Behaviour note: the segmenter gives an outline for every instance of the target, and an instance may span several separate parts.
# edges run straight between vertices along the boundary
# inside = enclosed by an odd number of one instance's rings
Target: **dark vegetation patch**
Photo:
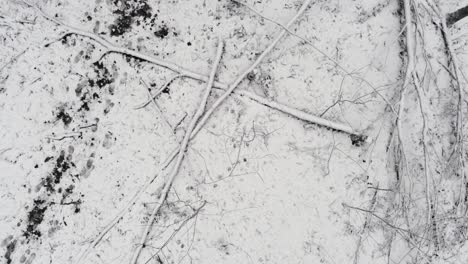
[[[93,98],[90,94],[89,92],[85,92],[82,96],[80,96],[81,105],[78,109],[78,112],[85,111],[89,111],[91,109],[90,105],[92,104]]]
[[[79,83],[75,89],[75,94],[80,98],[81,104],[76,111],[80,112],[84,112],[88,111],[92,108],[96,101],[99,103],[102,103],[101,98],[104,91],[102,88],[108,88],[107,91],[111,94],[113,94],[114,89],[112,85],[115,81],[114,74],[101,62],[99,61],[92,64],[93,71],[96,73],[96,77],[84,79],[81,83]]]
[[[61,150],[59,155],[56,157],[54,166],[52,170],[42,182],[42,183],[45,188],[47,196],[34,199],[32,207],[26,209],[28,209],[26,224],[23,236],[29,239],[37,239],[41,237],[42,233],[38,229],[39,225],[43,222],[45,213],[51,205],[73,205],[75,214],[76,213],[80,212],[81,199],[84,195],[80,195],[78,199],[72,199],[72,197],[75,187],[72,183],[63,189],[59,184],[61,183],[65,175],[70,175],[69,171],[75,166],[72,160],[72,155],[74,152],[73,146],[69,146],[67,151]],[[54,159],[51,155],[44,160],[44,163],[49,162]]]
[[[62,121],[65,126],[67,126],[72,122],[73,118],[62,108],[62,110],[61,108],[56,116],[57,119]]]
[[[4,257],[6,259],[6,263],[9,264],[13,263],[12,262],[11,256],[14,251],[16,247],[16,240],[12,240],[14,241],[9,242],[6,247],[6,251]]]
[[[5,254],[4,256],[7,264],[9,264],[13,263],[11,257],[11,256],[15,250],[16,246],[16,240],[14,240],[7,244]]]
[[[152,14],[151,7],[147,4],[146,0],[115,0],[112,2],[115,9],[113,13],[117,15],[117,17],[113,24],[109,28],[111,36],[120,36],[129,31],[135,21],[139,25],[142,19],[147,19],[151,18]]]
[[[169,85],[161,92],[165,94],[170,94],[170,89]]]
[[[354,134],[351,134],[350,137],[352,144],[353,145],[358,147],[362,146],[365,142],[367,138],[367,136]]]
[[[89,104],[88,106],[88,102],[84,101],[78,110],[79,111],[89,111],[90,109]],[[86,96],[84,99],[85,101]]]
[[[227,16],[232,17],[237,16],[241,18],[245,17],[246,11],[245,13],[245,9],[240,2],[240,1],[235,0],[237,1],[230,0],[232,1],[226,1],[224,5],[223,3],[223,7],[227,12]],[[220,14],[219,14],[215,17],[218,21],[221,17]]]
[[[143,66],[145,61],[139,58],[131,56],[126,56],[125,59],[129,64],[132,67],[138,70],[143,68]]]
[[[56,163],[51,173],[45,178],[44,182],[44,186],[49,193],[51,193],[55,192],[55,186],[60,183],[64,173],[66,173],[70,168],[70,167],[74,165],[70,160],[71,160],[71,156],[67,157],[67,159],[65,159],[65,151],[61,150],[59,157],[56,159]]]
[[[41,233],[37,228],[42,222],[44,220],[44,216],[45,212],[48,208],[44,200],[41,200],[37,199],[39,200],[34,200],[34,202],[32,210],[28,212],[27,225],[24,235],[27,239],[32,237],[37,238],[41,236]]]
[[[398,5],[397,8],[393,13],[397,18],[399,18],[401,24],[405,23],[404,18],[404,4],[403,0],[397,0]]]
[[[169,33],[169,30],[167,26],[166,25],[162,25],[158,30],[154,32],[155,36],[160,38],[162,39],[166,37]]]
[[[63,191],[62,196],[60,203],[62,205],[73,205],[75,209],[74,208],[74,213],[79,213],[81,208],[80,207],[82,201],[81,199],[75,200],[71,200],[70,197],[73,193],[75,187],[74,185],[70,185]]]
[[[132,23],[132,18],[129,16],[119,16],[114,23],[114,24],[111,25],[109,29],[110,31],[110,35],[113,36],[118,36],[122,35],[130,30]]]
[[[93,86],[97,85],[99,88],[103,88],[105,86],[114,82],[114,79],[112,75],[108,69],[104,66],[102,62],[95,62],[93,65],[94,71],[96,72],[97,76],[96,80],[89,80],[89,85],[93,87]]]

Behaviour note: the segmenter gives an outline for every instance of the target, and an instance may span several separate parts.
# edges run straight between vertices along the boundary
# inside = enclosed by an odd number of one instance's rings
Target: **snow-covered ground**
[[[297,35],[286,34],[267,57],[237,88],[307,113],[350,126],[361,137],[315,125],[242,96],[232,95],[222,104],[191,143],[165,204],[156,219],[137,263],[331,263],[468,263],[466,213],[455,213],[464,194],[463,177],[455,172],[459,165],[453,158],[458,92],[447,69],[449,61],[440,31],[433,23],[432,11],[424,10],[432,1],[415,1],[423,34],[418,37],[416,66],[424,93],[420,102],[416,89],[409,84],[401,97],[405,80],[407,56],[405,41],[403,2],[389,0],[333,1],[316,0],[290,29]],[[245,6],[233,1],[186,0],[176,1],[131,0],[125,1],[35,1],[36,9],[19,0],[0,0],[0,255],[5,263],[94,263],[129,263],[167,178],[161,175],[143,192],[140,188],[159,171],[165,160],[178,145],[205,89],[206,83],[184,77],[175,79],[155,101],[142,108],[137,108],[153,93],[177,74],[171,70],[133,57],[115,53],[104,54],[104,47],[90,38],[73,34],[63,37],[69,26],[101,36],[116,46],[137,51],[206,75],[211,71],[219,38],[226,43],[216,80],[229,84],[253,62],[283,29],[268,18],[285,25],[297,12],[303,1],[244,1]],[[468,24],[466,19],[449,28],[461,76],[468,68]],[[428,243],[434,237],[426,224],[425,172],[434,173],[430,182],[435,204],[435,220],[441,241]],[[139,198],[95,245],[96,238],[135,196]],[[468,3],[454,0],[438,3],[443,13],[454,11]],[[402,108],[402,137],[397,137],[396,117],[400,104]],[[421,136],[421,104],[428,129],[425,139]],[[215,89],[208,101],[209,107],[223,92]],[[43,15],[51,16],[65,25],[58,25]],[[423,149],[428,146],[430,150],[424,159]],[[405,158],[399,158],[402,144]],[[466,80],[460,76],[464,90]]]

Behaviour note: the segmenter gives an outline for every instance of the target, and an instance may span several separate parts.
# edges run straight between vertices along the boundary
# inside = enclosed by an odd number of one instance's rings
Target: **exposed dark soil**
[[[11,264],[12,262],[11,256],[14,251],[16,247],[16,240],[12,240],[14,241],[9,242],[6,247],[6,251],[4,256],[7,264]]]
[[[28,214],[26,232],[25,230],[24,235],[27,239],[32,237],[37,238],[41,236],[41,233],[37,228],[42,222],[44,218],[45,211],[49,208],[45,205],[45,201],[43,200],[34,200],[33,208]]]
[[[66,113],[64,109],[60,109],[59,113],[56,115],[57,119],[62,121],[65,126],[67,126],[72,122],[73,118],[67,113]]]
[[[82,201],[81,199],[75,200],[71,200],[70,197],[73,193],[75,186],[73,185],[71,185],[65,189],[62,194],[62,198],[60,204],[61,205],[74,205],[75,209],[74,208],[74,213],[79,213],[81,209],[80,208],[81,203],[82,205]],[[70,200],[72,201],[69,201]]]
[[[108,68],[104,66],[102,62],[95,62],[92,67],[96,74],[96,78],[88,78],[83,80],[75,89],[76,95],[80,98],[81,104],[77,110],[79,112],[83,112],[90,111],[93,107],[96,101],[99,103],[102,103],[101,97],[103,96],[103,92],[102,88],[108,87],[107,91],[112,95],[115,89],[109,85],[115,82],[115,78]]]
[[[129,31],[132,25],[132,17],[128,16],[119,16],[114,23],[114,24],[111,25],[109,29],[110,31],[110,35],[113,36],[119,36]]]
[[[358,147],[362,146],[365,142],[367,138],[367,136],[361,135],[351,134],[350,137],[352,144],[353,145]]]
[[[61,149],[59,156],[56,158],[54,167],[52,170],[43,181],[43,184],[47,193],[46,199],[39,198],[35,199],[32,206],[27,215],[26,228],[22,235],[29,239],[33,238],[36,239],[41,237],[42,233],[38,230],[38,226],[43,222],[45,213],[51,205],[57,204],[64,205],[71,205],[75,206],[74,212],[77,213],[80,211],[81,199],[73,200],[70,197],[75,189],[74,185],[70,185],[63,190],[59,185],[63,178],[70,169],[75,166],[72,160],[73,147],[69,147],[68,153]],[[61,198],[59,203],[53,201],[56,193],[62,193]],[[54,158],[50,156],[44,160],[44,163],[48,162]]]
[[[152,14],[152,10],[145,0],[114,0],[113,4],[115,8],[114,12],[117,16],[115,21],[109,28],[111,36],[120,36],[127,32],[131,29],[133,24],[136,22],[139,24],[141,19],[147,19],[151,18]]]
[[[92,87],[96,85],[100,88],[102,88],[105,86],[114,82],[114,79],[112,75],[108,69],[104,66],[102,62],[97,62],[93,64],[94,70],[97,74],[97,77],[95,81],[91,79],[88,81],[90,86]]]
[[[466,6],[461,8],[447,15],[446,22],[448,27],[449,26],[450,26],[467,16],[468,16],[468,5]]]
[[[70,158],[65,159],[65,151],[61,150],[59,157],[56,160],[56,164],[51,173],[45,178],[44,182],[44,186],[49,193],[51,193],[55,192],[55,186],[60,183],[60,182],[62,178],[63,174],[67,172],[73,164],[69,159]]]
[[[162,25],[164,26],[161,26],[158,30],[154,32],[155,36],[160,38],[162,39],[166,37],[169,33],[169,30],[167,26],[166,25]]]

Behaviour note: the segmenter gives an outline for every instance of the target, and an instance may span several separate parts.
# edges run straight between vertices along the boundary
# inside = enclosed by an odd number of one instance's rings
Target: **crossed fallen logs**
[[[265,98],[245,90],[235,90],[247,75],[255,69],[285,35],[290,32],[290,28],[309,6],[312,0],[305,0],[295,16],[283,27],[281,31],[271,44],[267,47],[249,68],[244,71],[231,85],[215,80],[217,69],[223,53],[224,45],[223,40],[218,40],[218,45],[215,62],[208,76],[189,70],[174,63],[165,61],[133,50],[116,46],[98,35],[69,26],[43,12],[40,8],[23,0],[25,4],[37,10],[45,18],[67,30],[58,40],[70,35],[76,35],[88,38],[98,43],[106,49],[100,59],[110,53],[118,53],[126,56],[130,56],[158,65],[176,72],[178,77],[182,76],[207,83],[202,99],[196,112],[191,118],[180,146],[173,151],[162,165],[154,177],[150,178],[135,194],[127,205],[119,213],[77,257],[75,263],[79,263],[86,258],[90,251],[95,248],[102,239],[125,214],[131,206],[135,204],[141,194],[153,183],[157,176],[163,174],[168,175],[155,207],[152,212],[140,241],[134,253],[130,263],[136,264],[158,213],[165,201],[174,180],[184,159],[185,153],[190,142],[204,126],[215,111],[231,94],[250,99],[256,102],[282,112],[306,122],[326,127],[355,136],[362,136],[350,126],[325,119]],[[207,100],[213,87],[225,91],[213,104],[209,109],[205,111]],[[175,163],[167,172],[165,171],[175,158]],[[153,100],[158,94],[152,96]]]
[[[45,13],[40,8],[25,1],[22,1],[27,5],[36,9],[46,19],[66,29],[66,32],[61,35],[57,40],[62,39],[70,35],[75,35],[88,38],[98,43],[106,49],[102,55],[101,58],[110,53],[117,53],[128,56],[137,58],[171,70],[185,77],[204,82],[208,82],[208,76],[196,72],[185,68],[174,63],[170,62],[123,47],[119,47],[113,44],[96,34],[67,25]],[[232,92],[238,96],[247,98],[269,107],[285,113],[304,121],[326,127],[349,134],[360,134],[348,125],[343,124],[328,120],[305,112],[277,102],[272,101],[264,97],[259,96],[251,92],[244,90],[237,90]],[[214,81],[213,87],[223,90],[227,90],[230,86],[224,82]],[[283,35],[286,34],[289,29],[283,29],[282,32],[284,31]]]

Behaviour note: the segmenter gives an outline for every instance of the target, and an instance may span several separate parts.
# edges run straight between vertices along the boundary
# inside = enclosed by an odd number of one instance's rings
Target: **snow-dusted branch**
[[[220,98],[219,97],[212,106],[206,113],[200,121],[194,131],[194,135],[192,137],[196,135],[198,132],[204,125],[211,116],[212,114],[220,104],[224,102],[227,97],[231,94],[250,72],[252,72],[270,52],[283,37],[287,32],[288,30],[282,29],[279,35],[275,39],[262,53],[250,67],[241,74]],[[307,8],[310,4],[311,0],[305,0],[301,7],[295,16],[287,23],[286,27],[289,28],[302,14]]]
[[[146,242],[147,237],[150,232],[156,216],[164,203],[174,180],[177,175],[183,160],[190,140],[198,120],[203,114],[205,110],[207,100],[211,92],[215,76],[221,57],[224,46],[223,41],[219,40],[215,61],[208,80],[206,89],[203,95],[202,99],[198,108],[191,120],[179,149],[176,163],[173,167],[165,183],[162,191],[149,219],[141,239],[135,251],[130,264],[136,264],[138,260],[140,253]]]
[[[327,127],[332,129],[350,134],[354,134],[357,133],[353,128],[345,124],[339,123],[322,118],[312,115],[300,110],[278,103],[274,101],[271,101],[266,98],[252,94],[246,95],[244,90],[242,90],[237,92],[240,96],[244,96],[259,103],[290,115],[304,121]]]
[[[260,63],[271,51],[287,32],[284,28],[275,39],[262,53],[251,66],[240,75],[221,97],[216,100],[209,110],[203,115],[208,97],[210,93],[214,80],[215,75],[221,56],[223,46],[221,41],[218,47],[217,55],[214,66],[211,72],[203,99],[197,111],[191,121],[188,127],[183,140],[179,148],[176,162],[160,196],[156,206],[151,215],[144,233],[131,261],[131,264],[136,264],[140,253],[145,243],[155,218],[166,198],[181,165],[190,139],[196,136],[196,135],[210,118],[214,112],[237,87],[251,71],[257,67]],[[295,22],[310,5],[311,0],[305,0],[301,7],[295,16],[288,22],[287,27],[291,27]]]
[[[60,21],[50,16],[36,6],[23,0],[25,4],[35,9],[46,19],[66,29],[66,31],[59,39],[69,35],[76,35],[88,38],[100,44],[106,49],[105,54],[114,53],[118,53],[123,55],[130,56],[152,63],[171,70],[182,76],[196,80],[207,82],[208,80],[208,76],[187,69],[174,63],[170,62],[126,48],[116,46],[100,36],[96,34],[89,32],[67,25]],[[227,93],[228,95],[232,93],[251,99],[257,102],[261,101],[264,105],[288,114],[306,122],[311,122],[319,125],[328,126],[327,124],[338,124],[333,122],[285,105],[262,98],[251,92],[244,90],[238,90]],[[360,134],[350,127],[339,123],[338,125],[330,128],[347,133],[354,134]],[[231,86],[223,82],[218,81],[214,81],[213,86],[223,90],[228,90]],[[285,34],[290,31],[283,28],[282,35]],[[249,72],[257,66],[249,68]]]

